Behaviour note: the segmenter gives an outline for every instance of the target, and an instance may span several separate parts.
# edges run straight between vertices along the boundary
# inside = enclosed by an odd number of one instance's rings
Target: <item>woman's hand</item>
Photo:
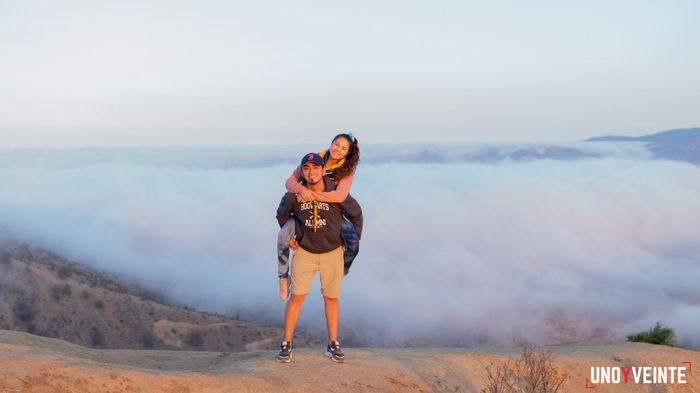
[[[290,238],[289,244],[290,248],[295,251],[298,249],[299,245],[297,240],[293,238],[291,240]]]
[[[304,187],[302,191],[298,194],[297,195],[297,200],[300,202],[308,202],[316,200],[316,197],[314,192],[305,187]]]

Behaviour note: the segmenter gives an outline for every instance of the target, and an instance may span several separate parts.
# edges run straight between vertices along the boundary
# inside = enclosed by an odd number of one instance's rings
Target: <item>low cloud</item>
[[[344,285],[341,303],[343,333],[354,343],[368,345],[505,343],[517,336],[540,342],[616,338],[651,327],[657,319],[675,328],[684,345],[699,347],[700,282],[700,168],[687,164],[616,155],[587,160],[469,163],[384,162],[369,148],[358,171],[352,193],[364,207],[365,225],[360,253]],[[0,230],[5,236],[53,250],[71,259],[158,289],[176,302],[211,311],[234,313],[272,323],[280,324],[284,307],[277,297],[275,241],[278,228],[273,215],[284,190],[283,182],[293,168],[292,150],[303,155],[307,146],[279,148],[254,147],[244,158],[210,150],[161,150],[154,160],[147,149],[127,149],[86,160],[84,149],[50,152],[35,164],[17,160],[18,154],[32,155],[31,151],[0,152]],[[325,327],[317,282],[302,314],[299,328],[320,335]],[[284,163],[270,159],[284,152]]]

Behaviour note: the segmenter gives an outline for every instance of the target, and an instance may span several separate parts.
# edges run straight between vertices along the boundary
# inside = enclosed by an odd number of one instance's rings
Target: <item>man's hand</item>
[[[295,251],[299,248],[299,244],[297,240],[293,238],[291,240],[290,238],[289,244],[290,248]]]
[[[297,195],[297,201],[302,202],[308,202],[316,200],[316,198],[314,192],[305,187],[304,187],[302,191],[298,194]]]

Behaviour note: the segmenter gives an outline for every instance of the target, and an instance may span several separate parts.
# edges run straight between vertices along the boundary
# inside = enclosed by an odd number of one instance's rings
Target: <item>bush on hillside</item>
[[[103,346],[104,344],[104,337],[98,327],[92,327],[90,330],[90,334],[92,345],[96,347]]]
[[[186,341],[188,345],[199,348],[203,343],[204,341],[204,334],[200,332],[191,332],[188,336]]]
[[[71,295],[72,293],[72,289],[70,285],[66,284],[62,286],[53,286],[51,290],[51,296],[53,300],[57,302],[61,300],[63,298]]]
[[[57,273],[60,278],[63,279],[67,278],[72,276],[73,272],[72,269],[66,266],[62,266],[57,269]]]
[[[510,358],[501,364],[492,364],[486,368],[487,374],[487,386],[480,391],[483,393],[557,393],[563,384],[569,377],[566,373],[559,371],[554,364],[554,356],[552,352],[539,350],[531,344],[524,342],[517,343],[521,348],[521,356],[517,359]]]
[[[20,321],[25,322],[31,322],[34,318],[34,312],[30,305],[23,301],[16,304],[12,309],[14,314]]]
[[[148,332],[144,334],[143,333],[142,340],[143,346],[145,349],[149,349],[153,348],[156,342],[156,338],[152,333]]]
[[[657,321],[654,327],[646,331],[627,336],[627,341],[634,342],[641,342],[659,345],[675,346],[677,342],[674,329],[662,325],[660,321]]]

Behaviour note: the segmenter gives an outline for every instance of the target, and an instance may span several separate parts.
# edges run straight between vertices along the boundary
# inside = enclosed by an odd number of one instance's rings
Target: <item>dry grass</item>
[[[521,349],[520,357],[516,359],[510,358],[500,364],[492,363],[486,369],[486,387],[480,392],[485,393],[557,393],[568,377],[566,373],[559,371],[554,364],[554,356],[552,352],[540,350],[527,342],[519,342],[518,345]]]

